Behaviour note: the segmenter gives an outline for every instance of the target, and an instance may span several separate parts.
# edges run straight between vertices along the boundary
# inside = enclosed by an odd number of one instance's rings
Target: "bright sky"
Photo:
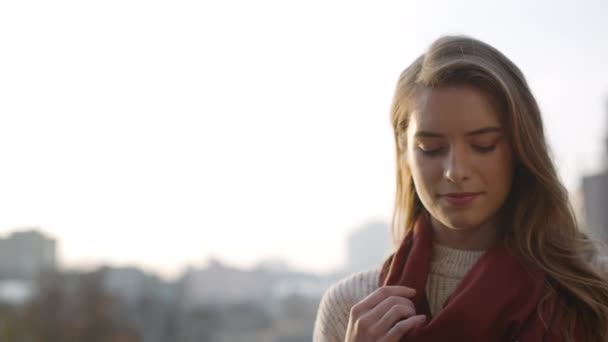
[[[282,258],[300,270],[329,271],[344,262],[346,235],[366,221],[389,218],[394,188],[394,157],[388,110],[397,75],[440,34],[467,34],[485,40],[505,53],[524,71],[543,111],[548,135],[563,179],[572,191],[578,188],[580,175],[598,170],[603,149],[608,88],[608,4],[604,1],[459,1],[268,1],[152,1],[148,0],[70,1],[21,0],[0,2],[0,233],[34,225],[60,240],[60,262],[68,267],[106,262],[118,265],[135,264],[173,276],[187,264],[202,265],[210,255],[237,266],[249,267],[267,258]]]

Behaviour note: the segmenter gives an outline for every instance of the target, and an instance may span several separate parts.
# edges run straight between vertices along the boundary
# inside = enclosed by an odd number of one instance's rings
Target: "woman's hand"
[[[424,322],[427,318],[423,315],[416,315],[416,311],[413,303],[410,299],[415,295],[415,289],[402,286],[384,286],[379,288],[351,308],[346,334],[345,342],[366,342],[370,341],[389,342],[398,341],[406,334]]]

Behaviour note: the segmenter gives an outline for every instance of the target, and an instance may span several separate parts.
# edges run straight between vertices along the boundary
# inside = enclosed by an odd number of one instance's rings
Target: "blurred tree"
[[[98,271],[93,273],[74,275],[46,274],[40,283],[40,292],[25,309],[23,317],[20,321],[18,334],[14,341],[17,342],[26,341],[83,342],[139,342],[138,335],[133,328],[113,317],[114,307],[121,304],[103,289],[103,272]]]
[[[16,341],[18,332],[18,322],[16,310],[10,306],[6,305],[0,305],[0,341]]]

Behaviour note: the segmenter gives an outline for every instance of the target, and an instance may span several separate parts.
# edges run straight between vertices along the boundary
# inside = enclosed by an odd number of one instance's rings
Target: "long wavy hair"
[[[605,274],[592,261],[598,254],[597,244],[580,231],[565,188],[560,181],[550,156],[545,137],[540,110],[522,73],[516,65],[494,47],[475,39],[461,36],[445,36],[436,40],[428,50],[403,71],[398,80],[391,109],[391,117],[396,147],[396,194],[392,225],[395,248],[413,228],[417,216],[426,211],[416,192],[411,173],[404,158],[407,128],[415,98],[420,90],[455,85],[473,86],[485,93],[499,108],[501,124],[505,127],[514,154],[515,168],[511,190],[501,210],[506,229],[500,231],[500,237],[508,248],[518,254],[530,265],[544,271],[550,280],[546,282],[547,294],[537,308],[540,315],[543,311],[543,306],[557,295],[568,309],[562,318],[561,332],[567,341],[574,341],[574,328],[577,323],[582,324],[585,341],[608,341],[608,281]]]

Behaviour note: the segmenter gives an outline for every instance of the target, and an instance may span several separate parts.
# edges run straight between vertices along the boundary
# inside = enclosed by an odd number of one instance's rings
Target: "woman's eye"
[[[419,150],[424,154],[430,156],[438,155],[442,153],[444,150],[444,148],[442,147],[432,148],[428,148],[421,146],[419,146]]]
[[[473,145],[474,149],[482,153],[486,153],[494,151],[496,147],[496,145],[489,145],[485,146],[481,145]]]
[[[425,155],[430,156],[435,156],[443,154],[446,151],[447,147],[443,146],[435,147],[437,146],[430,146],[418,145],[418,149]],[[490,153],[496,149],[496,144],[492,145],[472,145],[474,150],[480,153]]]

